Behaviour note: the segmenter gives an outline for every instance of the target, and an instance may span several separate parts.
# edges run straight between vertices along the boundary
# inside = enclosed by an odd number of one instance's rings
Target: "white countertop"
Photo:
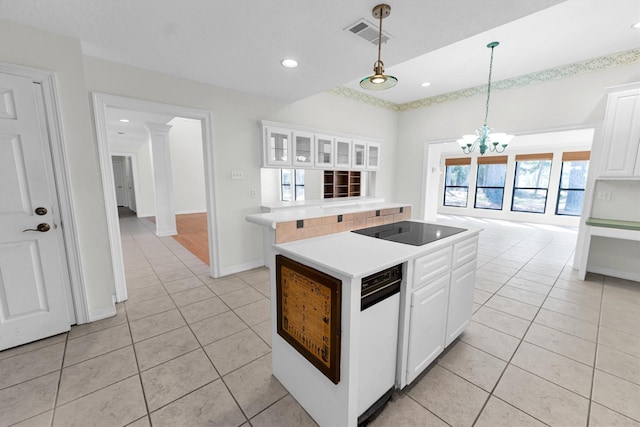
[[[277,251],[285,255],[293,256],[344,276],[354,278],[363,277],[381,270],[417,257],[457,241],[464,240],[480,232],[481,228],[471,228],[464,232],[421,246],[416,246],[379,239],[351,232],[345,232],[274,245]]]
[[[409,206],[405,203],[370,202],[366,203],[355,203],[337,206],[331,203],[323,205],[315,206],[298,207],[289,209],[280,209],[274,212],[247,215],[245,218],[248,222],[268,227],[275,228],[277,223],[303,219],[314,218],[335,215],[343,215],[353,213],[402,207]]]

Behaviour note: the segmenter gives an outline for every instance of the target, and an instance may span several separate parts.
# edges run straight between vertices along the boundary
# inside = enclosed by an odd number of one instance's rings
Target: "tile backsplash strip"
[[[276,243],[284,243],[303,239],[359,229],[369,227],[387,224],[410,219],[411,217],[411,206],[406,206],[399,208],[393,208],[338,215],[335,215],[276,223]]]

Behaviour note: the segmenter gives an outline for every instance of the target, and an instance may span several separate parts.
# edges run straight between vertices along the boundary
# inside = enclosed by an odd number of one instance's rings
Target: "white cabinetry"
[[[411,383],[444,349],[445,339],[444,335],[447,309],[447,294],[449,282],[449,273],[427,284],[421,284],[421,288],[413,292],[411,296],[411,307],[407,367],[407,383]]]
[[[354,140],[352,144],[352,156],[351,169],[365,169],[366,165],[366,148],[367,144],[363,141],[358,141]]]
[[[380,154],[380,144],[372,142],[369,142],[367,145],[366,166],[367,170],[379,170]]]
[[[262,167],[275,168],[333,169],[342,171],[353,170],[380,170],[381,144],[378,142],[354,139],[351,135],[342,134],[275,122],[261,121],[260,123],[262,134]]]
[[[275,167],[285,167],[291,165],[291,143],[292,131],[289,129],[269,126],[264,128],[263,159],[264,165]]]
[[[601,145],[602,151],[602,163],[599,176],[604,177],[620,178],[631,177],[640,177],[640,86],[610,93],[608,97]]]
[[[327,135],[315,134],[315,144],[316,148],[315,161],[315,166],[318,168],[332,168],[334,161],[333,162],[334,153],[334,137]]]
[[[299,168],[309,168],[314,166],[314,134],[300,131],[293,131],[292,147],[293,151],[292,160],[292,165]]]
[[[410,312],[404,316],[409,316],[406,352],[406,377],[400,380],[402,386],[409,384],[436,359],[440,353],[458,337],[467,327],[471,319],[475,282],[478,236],[476,235],[415,259],[414,264],[411,291],[408,303]]]
[[[344,138],[339,138],[339,137],[335,139],[335,148],[334,167],[339,170],[350,169],[351,165],[351,140]]]
[[[471,319],[472,311],[475,282],[476,266],[476,262],[470,262],[453,271],[451,275],[451,280],[449,292],[449,298],[446,327],[445,347],[455,340],[467,327]]]

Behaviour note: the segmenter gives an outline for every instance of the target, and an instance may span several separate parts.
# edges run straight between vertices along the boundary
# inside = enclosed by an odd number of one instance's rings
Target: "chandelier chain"
[[[488,82],[487,98],[486,103],[485,115],[484,122],[484,126],[488,125],[487,124],[489,110],[490,96],[491,91],[492,69],[494,51],[494,47],[492,45],[491,49],[490,64]]]

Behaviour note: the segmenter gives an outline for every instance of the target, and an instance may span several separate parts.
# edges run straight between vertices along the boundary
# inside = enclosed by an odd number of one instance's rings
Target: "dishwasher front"
[[[364,424],[381,410],[390,398],[395,384],[400,296],[400,290],[402,279],[402,264],[400,264],[363,278],[361,282],[361,311],[359,345],[358,413],[358,425]]]

